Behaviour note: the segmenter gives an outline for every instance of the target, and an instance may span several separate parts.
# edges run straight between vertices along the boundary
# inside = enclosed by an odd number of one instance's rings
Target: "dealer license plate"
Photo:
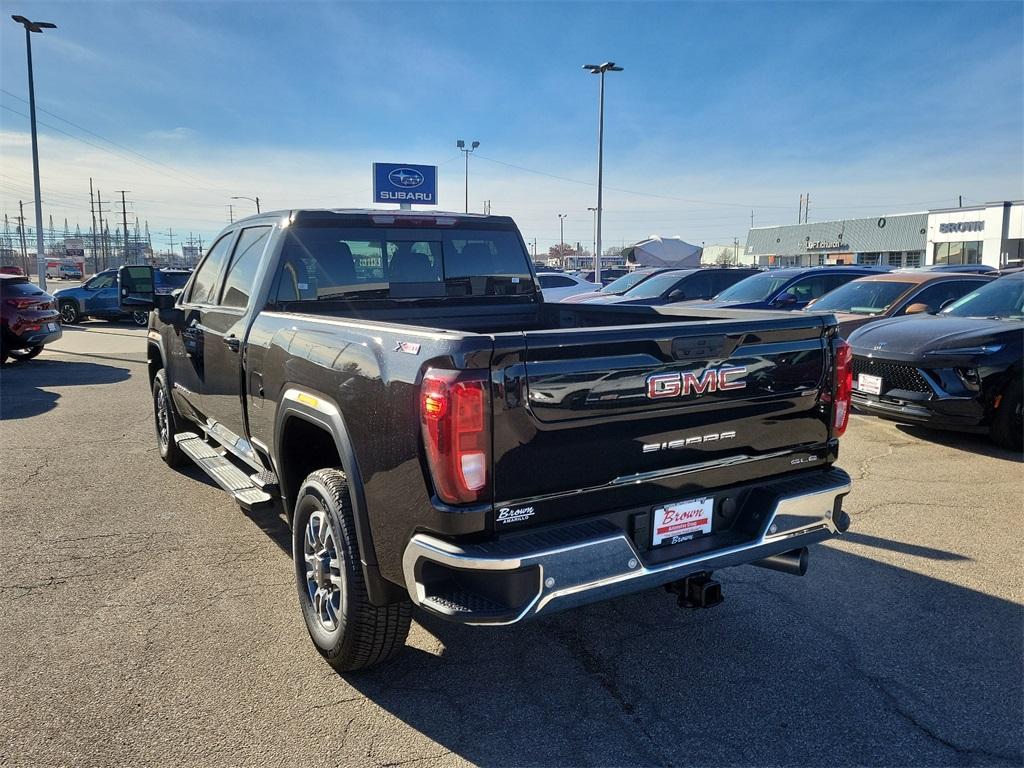
[[[653,513],[652,530],[652,546],[677,543],[710,533],[712,528],[714,500],[710,498],[700,498],[674,503],[655,509]]]
[[[882,386],[882,378],[878,376],[860,373],[858,376],[856,389],[869,394],[880,395]]]

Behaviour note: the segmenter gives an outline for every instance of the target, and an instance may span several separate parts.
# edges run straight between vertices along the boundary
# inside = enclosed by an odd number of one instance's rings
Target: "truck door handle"
[[[233,335],[229,335],[225,337],[224,336],[223,341],[232,351],[237,353],[240,349],[240,339],[239,339]]]

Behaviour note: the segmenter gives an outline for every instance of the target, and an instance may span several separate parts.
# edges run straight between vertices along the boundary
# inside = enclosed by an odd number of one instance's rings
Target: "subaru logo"
[[[396,186],[406,188],[413,188],[421,186],[424,182],[424,178],[423,174],[413,169],[407,168],[398,168],[389,173],[388,178],[391,183]]]

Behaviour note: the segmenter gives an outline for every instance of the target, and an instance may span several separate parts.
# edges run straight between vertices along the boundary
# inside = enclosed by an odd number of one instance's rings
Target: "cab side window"
[[[545,288],[555,288],[570,287],[576,285],[574,281],[567,277],[556,275],[543,274],[539,276],[542,289]]]
[[[234,255],[225,280],[220,303],[223,306],[243,309],[247,306],[254,286],[256,271],[271,231],[270,226],[243,228],[234,251]]]
[[[212,246],[205,259],[195,274],[188,300],[189,303],[206,304],[214,302],[216,294],[217,281],[224,262],[228,254],[231,243],[234,237],[234,231],[225,235]]]
[[[712,294],[712,283],[711,276],[707,273],[697,273],[684,278],[670,293],[668,298],[679,301],[709,298]]]
[[[963,295],[963,291],[959,289],[961,281],[947,280],[936,283],[925,288],[910,299],[908,304],[924,303],[929,307],[929,312],[938,312],[942,305]]]
[[[116,276],[112,273],[98,275],[87,283],[85,287],[91,290],[98,290],[111,287],[115,284]]]

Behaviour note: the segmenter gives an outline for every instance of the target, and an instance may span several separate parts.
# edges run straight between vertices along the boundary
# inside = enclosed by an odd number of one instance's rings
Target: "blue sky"
[[[127,188],[134,212],[155,230],[214,234],[226,219],[230,195],[260,195],[265,207],[370,205],[370,163],[375,160],[440,164],[441,208],[462,209],[463,165],[454,140],[480,140],[470,173],[470,209],[489,198],[493,212],[513,215],[542,251],[559,239],[557,213],[567,213],[565,240],[590,244],[595,188],[597,80],[580,66],[613,58],[626,69],[607,79],[605,243],[630,242],[655,233],[710,243],[745,239],[753,208],[755,225],[794,222],[800,193],[812,193],[811,220],[891,213],[975,201],[1024,197],[1024,4],[1005,3],[211,3],[4,3],[0,39],[0,211],[15,214],[18,199],[32,198],[26,114],[23,31],[7,18],[14,12],[57,23],[60,29],[33,36],[38,97],[41,137],[44,213],[88,227],[88,178],[104,192]]]

